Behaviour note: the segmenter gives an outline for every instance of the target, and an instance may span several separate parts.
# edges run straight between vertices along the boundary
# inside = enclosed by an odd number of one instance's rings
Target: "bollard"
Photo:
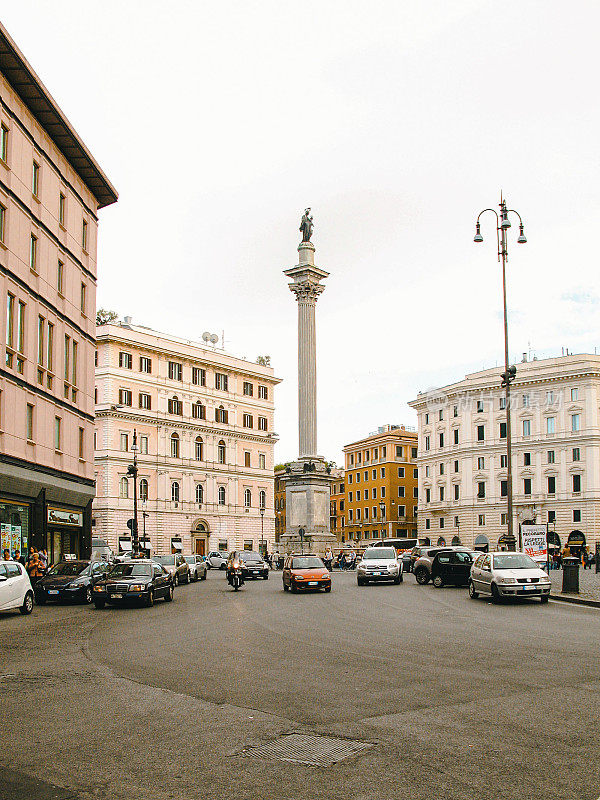
[[[563,558],[563,578],[562,593],[579,593],[579,560],[574,557]]]

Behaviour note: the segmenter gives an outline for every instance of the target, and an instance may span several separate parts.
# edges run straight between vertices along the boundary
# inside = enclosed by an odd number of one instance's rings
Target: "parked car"
[[[132,560],[115,564],[103,578],[93,586],[92,594],[94,604],[97,609],[103,608],[106,603],[112,604],[119,603],[138,602],[142,601],[146,606],[152,606],[157,598],[164,597],[165,601],[173,601],[174,577],[165,567],[149,559]]]
[[[23,565],[13,561],[1,561],[0,566],[0,611],[17,609],[23,614],[29,614],[33,611],[34,594],[29,577]]]
[[[500,552],[479,555],[472,566],[469,583],[469,596],[475,600],[479,594],[490,594],[496,603],[504,597],[519,597],[539,596],[542,603],[548,602],[551,588],[550,579],[545,571],[539,567],[537,563],[526,554],[519,552]]]
[[[178,553],[174,554],[154,557],[153,561],[163,566],[166,570],[172,574],[175,587],[181,583],[190,584],[190,568],[182,554]]]
[[[294,554],[286,557],[282,573],[283,591],[314,590],[324,589],[325,593],[331,591],[331,576],[320,557],[313,555]]]
[[[111,565],[106,561],[73,560],[60,562],[55,565],[36,583],[34,591],[36,603],[42,605],[49,601],[67,600],[81,602],[92,603],[92,586],[107,573]]]
[[[190,569],[190,577],[192,581],[205,580],[207,576],[207,567],[206,562],[203,556],[194,554],[191,554],[183,556]]]
[[[451,550],[437,553],[433,559],[431,567],[431,576],[434,586],[438,588],[448,584],[458,586],[467,586],[470,579],[471,567],[473,563],[473,553],[466,550]]]
[[[216,551],[212,551],[208,554],[206,562],[209,569],[213,568],[218,569],[225,570],[227,562],[227,556],[220,552]]]
[[[265,581],[269,579],[269,569],[268,565],[257,551],[237,551],[239,559],[242,564],[242,575],[244,579],[249,577],[256,578],[262,577]]]
[[[365,551],[361,560],[357,568],[357,583],[359,587],[372,582],[393,581],[395,585],[403,581],[403,568],[401,559],[398,556],[395,548],[368,547]]]
[[[418,584],[425,585],[431,580],[431,566],[434,558],[439,552],[451,550],[450,548],[434,547],[422,547],[418,556],[413,565],[413,573]]]

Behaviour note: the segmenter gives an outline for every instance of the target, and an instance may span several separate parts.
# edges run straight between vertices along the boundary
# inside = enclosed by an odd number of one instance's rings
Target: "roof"
[[[101,208],[116,202],[118,198],[118,194],[54,99],[36,74],[2,24],[0,22],[0,71],[34,117],[44,129],[98,201],[98,207]]]

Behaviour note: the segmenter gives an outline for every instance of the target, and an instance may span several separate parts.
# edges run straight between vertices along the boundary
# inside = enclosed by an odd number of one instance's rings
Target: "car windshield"
[[[375,548],[366,550],[363,556],[363,560],[396,559],[396,552],[394,548],[386,548],[380,547],[375,549]]]
[[[242,561],[251,560],[262,560],[261,556],[258,552],[252,551],[244,551],[239,554]]]
[[[306,569],[310,569],[323,568],[324,565],[320,558],[315,556],[293,557],[291,568],[301,570]]]
[[[82,574],[89,566],[80,562],[61,562],[54,566],[48,573],[50,575],[76,576]]]
[[[194,556],[184,556],[185,561],[189,564],[192,564],[196,563],[196,557]]]
[[[150,576],[150,565],[143,563],[121,563],[114,566],[109,572],[107,577],[113,578],[126,577],[137,577],[142,576],[146,577]]]
[[[493,563],[494,569],[535,569],[539,566],[530,557],[525,554],[519,553],[514,554],[509,554],[493,555]]]
[[[174,565],[175,563],[175,556],[173,555],[166,555],[164,556],[160,556],[155,559],[158,563],[165,565]]]

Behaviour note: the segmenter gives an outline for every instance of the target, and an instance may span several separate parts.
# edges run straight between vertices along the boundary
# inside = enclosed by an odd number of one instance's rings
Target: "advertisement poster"
[[[523,548],[523,552],[530,556],[536,562],[541,565],[545,564],[548,559],[547,534],[547,525],[523,525],[521,529]]]
[[[6,523],[0,523],[1,546],[2,550],[11,548],[11,525]]]
[[[11,555],[13,555],[16,550],[21,550],[21,526],[11,525]]]

